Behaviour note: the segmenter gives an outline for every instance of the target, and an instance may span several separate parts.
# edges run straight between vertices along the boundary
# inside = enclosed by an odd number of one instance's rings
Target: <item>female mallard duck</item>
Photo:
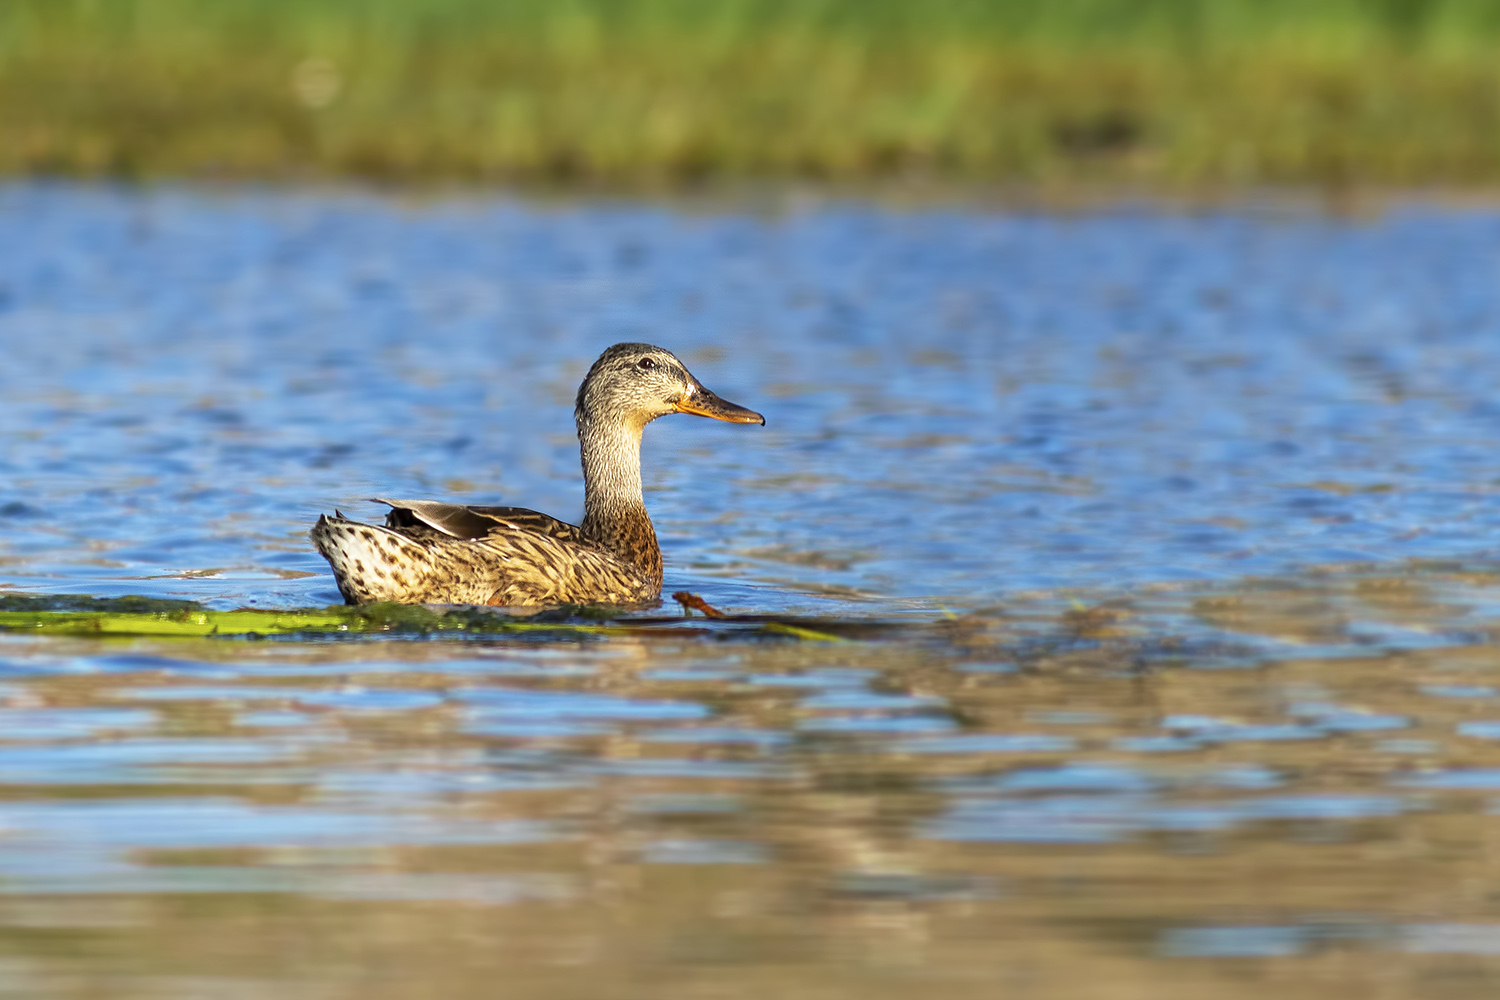
[[[663,580],[661,552],[643,501],[639,448],[645,424],[668,413],[688,413],[730,422],[765,424],[762,415],[721,399],[701,385],[672,353],[651,345],[624,342],[607,349],[591,367],[577,394],[575,413],[585,488],[585,517],[579,527],[525,508],[460,505],[422,500],[376,499],[392,508],[383,527],[322,515],[310,532],[314,545],[332,566],[340,591],[350,604],[382,601],[505,605],[572,604],[638,604],[658,601]]]

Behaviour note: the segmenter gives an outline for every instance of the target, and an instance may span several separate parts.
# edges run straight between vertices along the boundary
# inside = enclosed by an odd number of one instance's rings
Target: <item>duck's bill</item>
[[[765,419],[761,414],[722,399],[707,389],[700,387],[691,394],[678,401],[676,405],[677,412],[688,413],[728,422],[765,424]]]

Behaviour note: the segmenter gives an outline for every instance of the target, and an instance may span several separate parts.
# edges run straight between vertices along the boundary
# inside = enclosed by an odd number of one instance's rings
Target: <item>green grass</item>
[[[1500,3],[1488,0],[566,0],[6,0],[0,7],[0,173],[120,176],[347,177],[668,185],[705,178],[813,177],[840,180],[916,174],[967,181],[1120,181],[1164,185],[1296,183],[1485,184],[1500,180]]]

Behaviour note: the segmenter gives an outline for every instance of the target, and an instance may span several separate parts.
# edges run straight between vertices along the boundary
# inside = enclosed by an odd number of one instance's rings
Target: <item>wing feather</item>
[[[498,529],[529,532],[565,541],[586,544],[580,529],[576,526],[531,509],[515,507],[462,505],[426,500],[371,498],[391,507],[386,521],[387,527],[398,528],[420,523],[456,538],[465,539],[482,539]]]

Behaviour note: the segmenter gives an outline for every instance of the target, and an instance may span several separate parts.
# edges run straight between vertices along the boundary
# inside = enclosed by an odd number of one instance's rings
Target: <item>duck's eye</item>
[[[653,359],[649,357],[643,357],[638,361],[637,366],[640,370],[647,371],[651,371],[658,368],[658,363]]]

